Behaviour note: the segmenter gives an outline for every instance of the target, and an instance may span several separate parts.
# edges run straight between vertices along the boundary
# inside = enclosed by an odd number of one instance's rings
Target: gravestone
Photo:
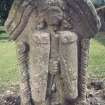
[[[72,105],[86,105],[86,74],[88,62],[89,44],[90,39],[97,33],[100,26],[100,22],[94,7],[90,1],[91,0],[15,0],[9,14],[8,18],[5,24],[7,31],[10,35],[10,40],[15,40],[17,47],[17,52],[19,65],[21,76],[20,88],[21,100],[21,105],[63,105],[67,104]]]

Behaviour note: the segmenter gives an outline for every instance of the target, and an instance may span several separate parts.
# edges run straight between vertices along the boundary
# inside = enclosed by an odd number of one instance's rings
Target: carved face
[[[78,2],[74,0],[15,0],[14,2],[11,10],[7,20],[5,24],[6,28],[10,35],[10,39],[15,40],[23,31],[27,25],[29,19],[31,14],[32,14],[33,10],[37,11],[38,15],[42,15],[40,17],[45,18],[46,21],[48,25],[58,25],[61,20],[62,22],[62,20],[64,17],[61,16],[65,16],[65,19],[66,21],[68,16],[72,18],[73,28],[75,29],[74,31],[80,34],[84,34],[81,36],[86,37],[90,37],[97,32],[99,24],[98,23],[99,19],[98,21],[97,15],[95,9],[91,3],[89,2],[84,2],[84,0],[78,0]],[[38,22],[40,19],[38,16]],[[68,21],[67,21],[68,23],[70,22]],[[81,4],[82,2],[82,6]]]
[[[57,24],[57,22],[60,18],[61,20],[61,13],[58,17],[58,15],[54,15],[60,11],[55,8],[54,7],[54,11],[50,11],[49,13],[49,10],[47,8],[51,7],[49,6],[50,4],[53,5],[58,4],[56,3],[61,4],[57,2],[60,0],[57,0],[14,0],[14,2],[10,11],[7,21],[6,20],[5,24],[7,31],[10,35],[10,39],[14,40],[20,35],[27,25],[29,19],[31,14],[34,11],[32,10],[36,10],[38,14],[41,14],[42,16],[42,18],[46,18],[46,22],[47,20],[49,24]],[[48,12],[44,12],[47,10],[48,10]],[[39,18],[38,18],[39,20],[38,21],[41,19]],[[62,0],[59,1],[61,2]],[[42,15],[43,14],[45,15]]]

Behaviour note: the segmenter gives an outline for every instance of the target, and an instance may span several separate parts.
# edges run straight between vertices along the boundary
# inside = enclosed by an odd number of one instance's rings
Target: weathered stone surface
[[[101,25],[100,32],[105,32],[105,6],[101,6],[103,7],[96,8],[99,16],[100,17]]]
[[[97,32],[100,27],[99,19],[96,12],[94,7],[89,0],[19,0],[15,0],[11,10],[8,18],[6,24],[5,24],[11,40],[15,40],[17,45],[17,51],[21,76],[21,81],[20,85],[21,89],[21,104],[24,105],[53,105],[60,104],[58,105],[64,104],[68,101],[73,103],[70,104],[81,105],[81,104],[85,105],[86,101],[86,73],[88,62],[88,58],[89,42],[90,38],[94,36]]]
[[[48,71],[49,60],[50,44],[50,34],[48,33],[42,32],[38,31],[40,32],[33,33],[33,34],[29,36],[33,39],[30,39],[30,55],[29,53],[30,61],[30,67],[29,65],[30,72],[29,70],[30,76],[30,82],[32,94],[33,100],[37,103],[41,103],[39,102],[45,103],[44,100],[45,102],[47,87]]]
[[[20,100],[21,102],[20,97],[21,96],[19,96],[15,93],[11,91],[8,92],[10,93],[5,93],[1,95],[0,96],[0,105],[20,105]]]
[[[105,105],[105,87],[103,87],[103,86],[105,82],[102,80],[98,80],[94,79],[93,81],[92,79],[90,83],[89,81],[87,92],[87,101],[88,105]]]

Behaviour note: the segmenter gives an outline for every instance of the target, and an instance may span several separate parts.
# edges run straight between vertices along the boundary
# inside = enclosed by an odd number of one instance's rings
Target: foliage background
[[[8,13],[10,9],[13,2],[13,0],[0,0],[0,25],[3,25],[8,15]]]

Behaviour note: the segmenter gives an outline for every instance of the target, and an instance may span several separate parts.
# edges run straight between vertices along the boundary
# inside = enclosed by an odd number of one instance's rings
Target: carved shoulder
[[[10,35],[10,39],[12,40],[16,40],[18,36],[19,36],[26,26],[28,22],[30,16],[33,11],[34,6],[32,6],[32,1],[26,0],[14,0],[14,2],[11,9],[8,17],[6,23],[5,21],[5,26],[7,30],[7,31]]]
[[[95,8],[90,0],[65,0],[66,2],[66,6],[68,13],[68,15],[70,15],[73,21],[72,23],[74,27],[74,29],[77,33],[81,34],[85,34],[85,36],[90,37],[94,36],[98,31],[100,29],[101,23],[100,25],[100,20],[95,9]]]

